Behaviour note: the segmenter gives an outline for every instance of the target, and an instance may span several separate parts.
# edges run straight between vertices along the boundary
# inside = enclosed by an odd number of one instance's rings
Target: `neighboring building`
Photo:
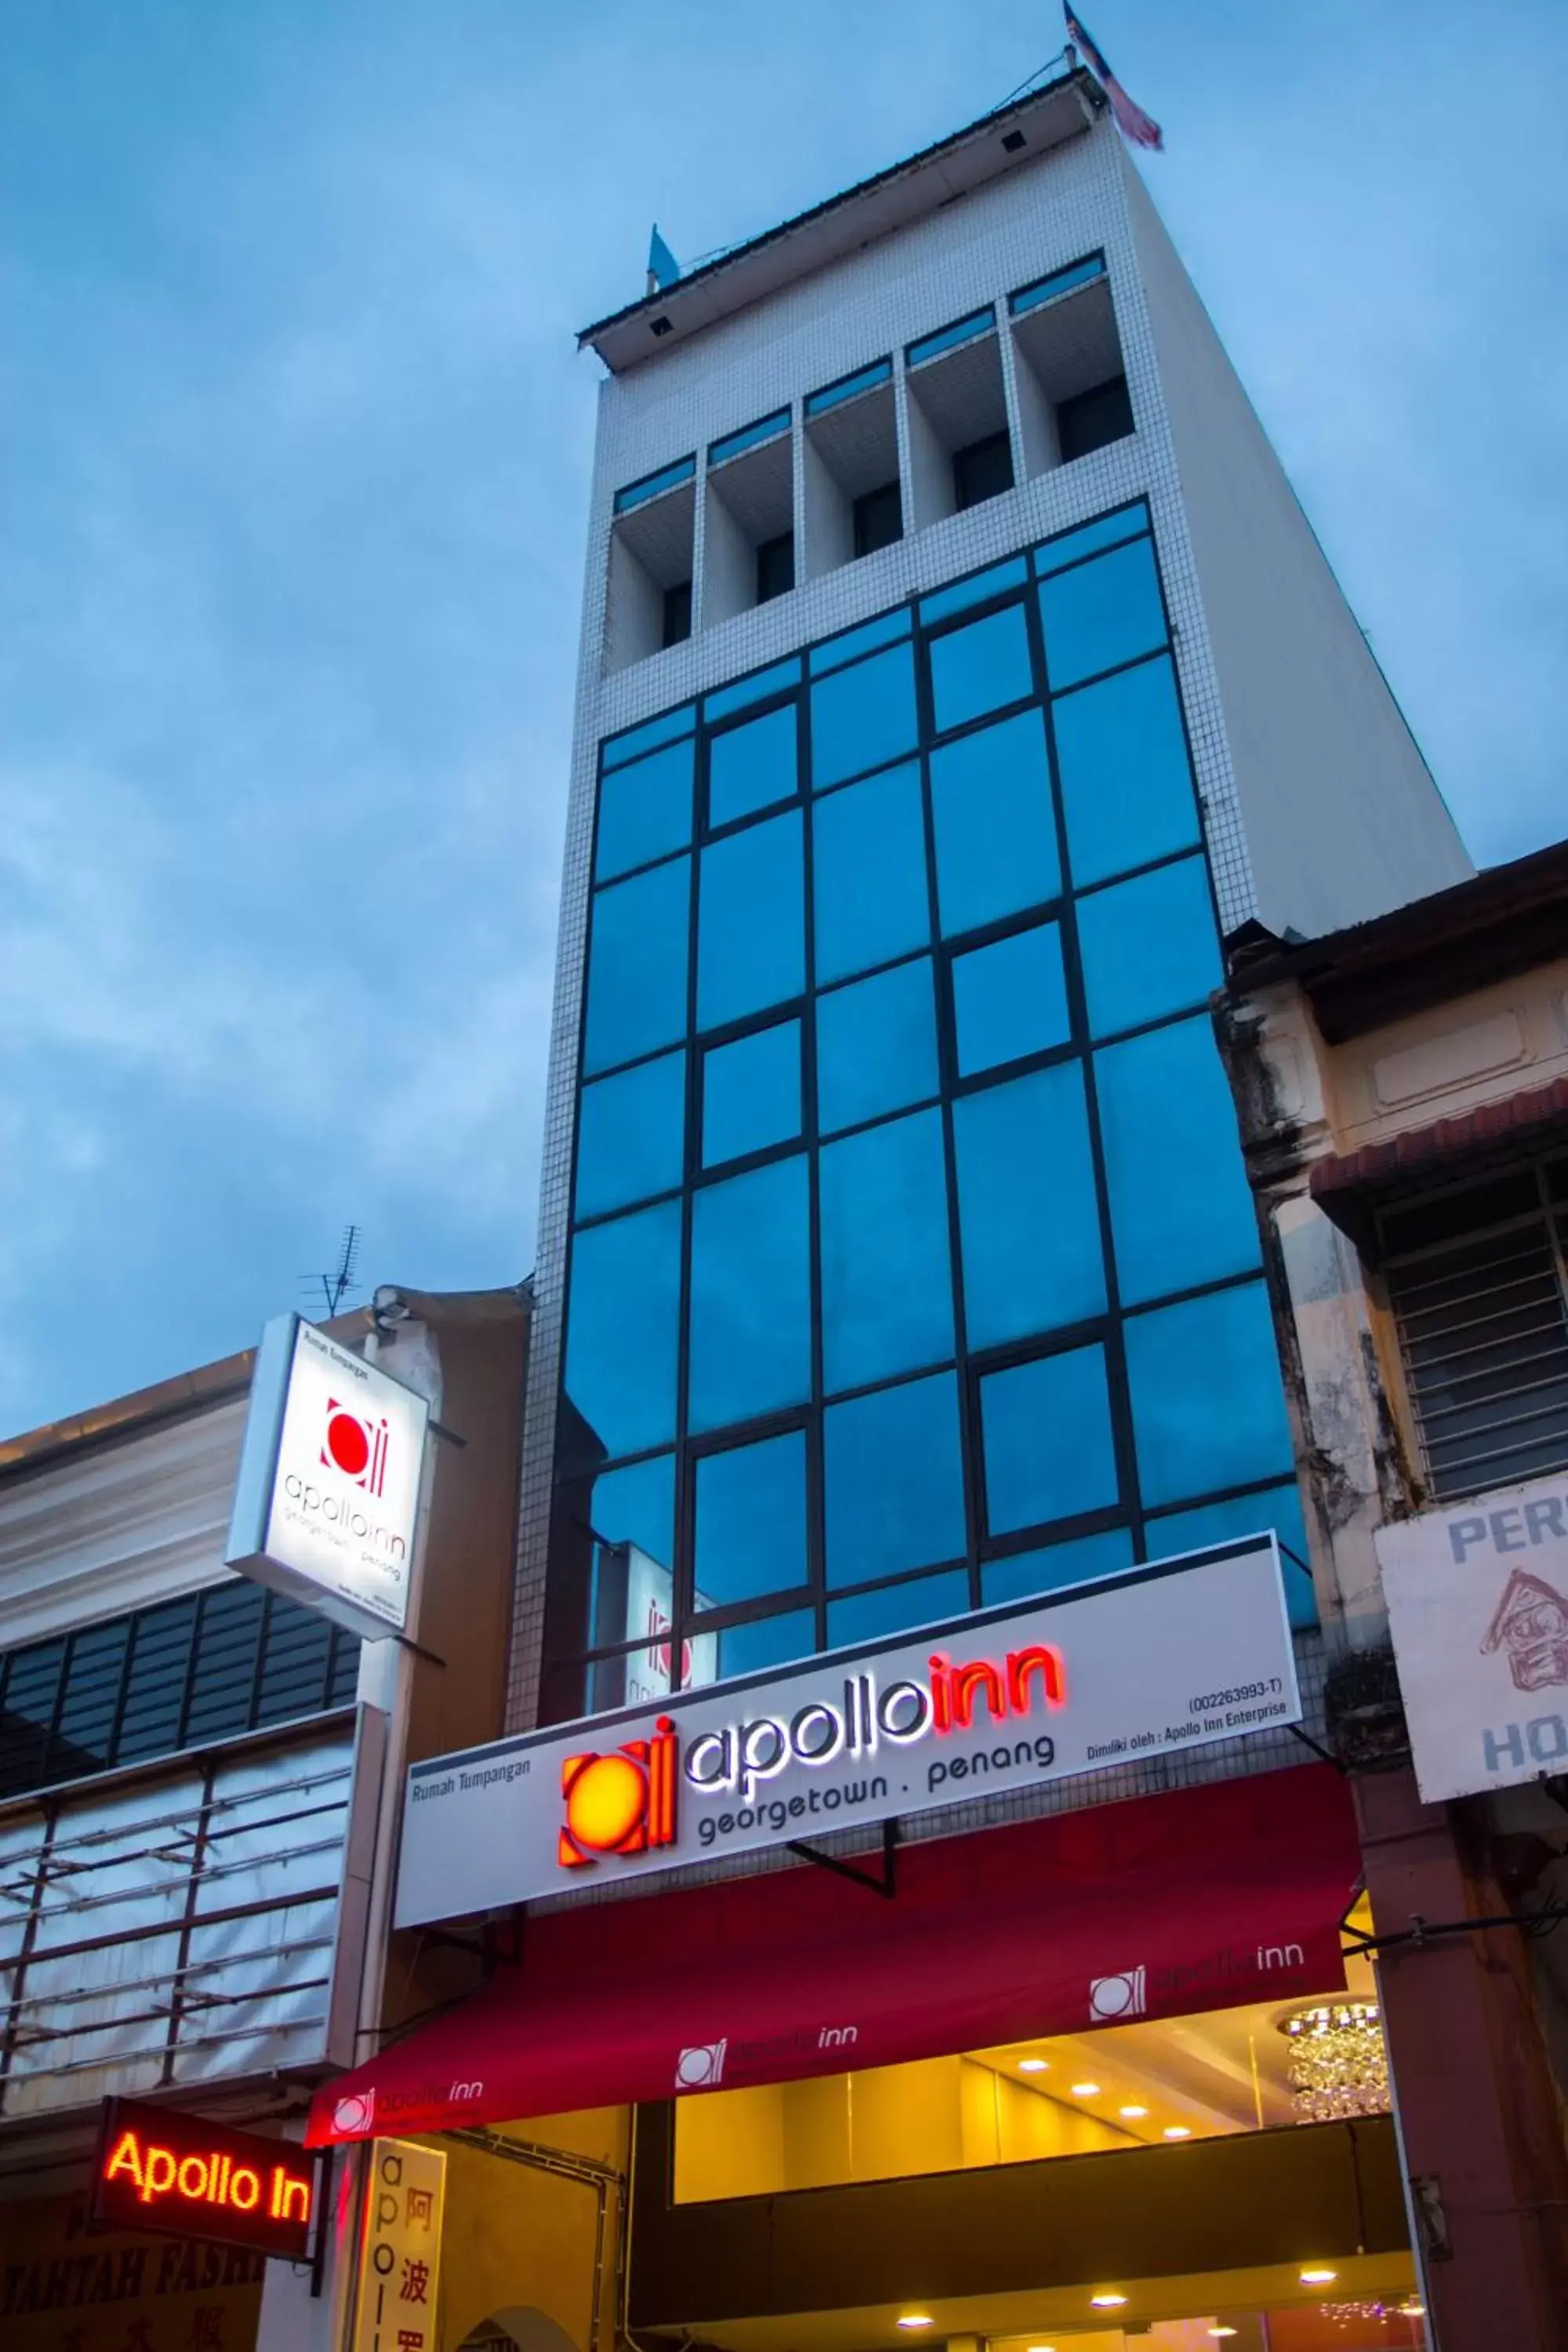
[[[313,2140],[492,2128],[607,2162],[629,2107],[637,2149],[621,2318],[629,2338],[879,2352],[902,2330],[971,2347],[1206,2343],[1424,2342],[1369,1966],[1342,1950],[1362,1859],[1346,1784],[1321,1757],[1323,1648],[1296,1465],[1306,1440],[1279,1366],[1267,1257],[1211,1013],[1226,934],[1322,935],[1463,881],[1470,870],[1436,790],[1089,79],[1073,73],[631,306],[583,337],[606,365],[595,461],[527,1406],[506,1742],[417,1769],[405,1811],[393,1967],[438,1937],[478,1942],[526,1902],[513,1963],[315,2104]],[[536,2295],[450,2263],[445,2350],[531,2337]],[[580,2276],[604,2326],[603,2263],[583,2248]],[[606,1902],[657,1870],[662,1892]]]
[[[1232,1066],[1287,1307],[1281,1328],[1300,1425],[1317,1584],[1330,1654],[1329,1728],[1354,1777],[1375,1929],[1392,1940],[1379,1965],[1406,2155],[1428,2243],[1427,2278],[1441,2344],[1560,2345],[1568,2302],[1568,1966],[1552,1912],[1568,1895],[1568,849],[1559,844],[1377,919],[1289,947],[1258,935],[1237,944],[1227,1019]]]
[[[314,2299],[309,2273],[204,2237],[91,2233],[83,2216],[103,2100],[127,2096],[191,2118],[298,2140],[312,2085],[371,2050],[406,2006],[401,1984],[382,1991],[397,1803],[406,1761],[500,1726],[529,1300],[516,1289],[442,1297],[389,1289],[327,1328],[428,1399],[443,1430],[428,1479],[417,1647],[366,1641],[223,1565],[254,1360],[248,1351],[0,1445],[0,2342],[22,2352],[300,2352],[302,2304],[341,2314],[353,2269],[341,2244]]]

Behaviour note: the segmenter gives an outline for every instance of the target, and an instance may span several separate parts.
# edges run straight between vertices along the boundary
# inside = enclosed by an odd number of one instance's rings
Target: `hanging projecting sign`
[[[1429,1803],[1568,1771],[1568,1483],[1559,1477],[1500,1490],[1380,1529],[1375,1538],[1418,1785]]]
[[[310,2259],[318,2174],[316,2159],[292,2143],[219,2126],[181,2110],[120,2098],[106,2099],[89,2204],[89,2220],[100,2227],[157,2231],[233,2245],[298,2263]]]
[[[317,1609],[367,1639],[400,1633],[406,1625],[428,1411],[426,1400],[293,1314],[268,1322],[258,1348],[226,1559],[229,1566]]]
[[[793,1669],[703,1688],[413,1766],[405,1796],[396,1925],[413,1926],[675,1868],[681,1864],[923,1811],[1298,1721],[1300,1708],[1279,1554],[1271,1536],[1244,1540],[1009,1610],[991,1611],[895,1640],[810,1658]]]

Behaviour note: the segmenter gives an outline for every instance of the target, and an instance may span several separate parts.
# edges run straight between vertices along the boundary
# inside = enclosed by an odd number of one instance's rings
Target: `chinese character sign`
[[[446,2171],[446,2155],[413,2142],[378,2139],[372,2144],[372,2160],[366,2199],[352,2352],[437,2352],[437,2302]]]

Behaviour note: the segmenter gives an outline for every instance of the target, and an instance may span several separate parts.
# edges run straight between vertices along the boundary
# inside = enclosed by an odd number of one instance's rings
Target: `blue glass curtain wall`
[[[754,699],[734,687],[605,748],[587,957],[574,1202],[547,1628],[545,1710],[558,1718],[614,1699],[616,1654],[646,1660],[650,1591],[669,1675],[704,1679],[1029,1592],[1055,1590],[1254,1524],[1304,1549],[1258,1228],[1206,1000],[1222,977],[1217,930],[1152,540],[1138,506],[952,595],[897,614],[759,678]],[[1310,1619],[1310,1581],[1293,1569],[1294,1613]]]

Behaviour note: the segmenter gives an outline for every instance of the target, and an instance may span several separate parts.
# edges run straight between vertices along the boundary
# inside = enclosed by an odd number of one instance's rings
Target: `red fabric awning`
[[[900,2063],[1148,2016],[1172,2016],[1342,1988],[1340,1924],[1360,1875],[1360,1851],[1347,1785],[1332,1769],[1312,1764],[900,1848],[892,1901],[811,1865],[529,1917],[522,1960],[463,2005],[316,2094],[309,2144],[512,2119]]]

